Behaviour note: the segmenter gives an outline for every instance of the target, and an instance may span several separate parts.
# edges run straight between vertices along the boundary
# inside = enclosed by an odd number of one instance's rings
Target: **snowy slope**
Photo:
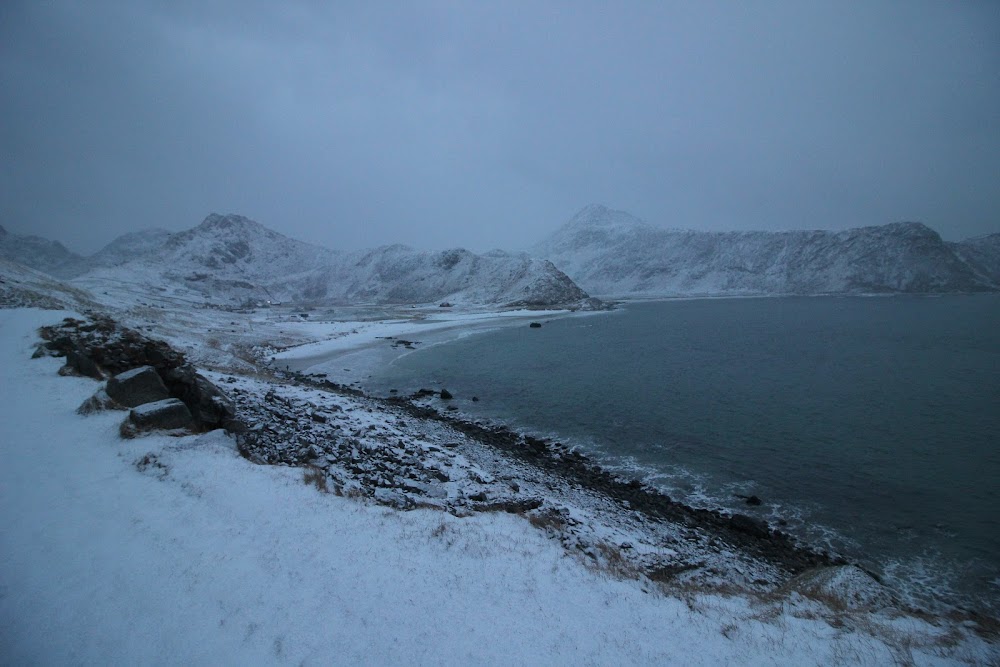
[[[461,248],[435,252],[419,252],[400,244],[346,255],[333,262],[298,287],[298,291],[307,298],[336,302],[424,303],[445,300],[454,303],[487,303],[529,305],[572,304],[588,297],[568,277],[548,262],[536,260],[523,253],[514,254],[498,251],[477,255]]]
[[[644,223],[624,212],[596,205],[586,207],[531,252],[552,261],[589,292],[604,295],[728,294],[790,294],[926,292],[958,292],[997,289],[996,282],[985,279],[931,229],[919,223],[898,223],[838,231],[744,232],[705,232],[661,229]]]
[[[1000,233],[971,238],[952,245],[957,255],[984,278],[1000,285]]]
[[[171,233],[165,230],[155,228],[147,230],[127,233],[119,237],[93,255],[85,258],[85,269],[117,266],[141,257],[152,255],[166,242]]]
[[[401,512],[318,491],[303,481],[302,469],[254,465],[239,456],[231,439],[220,431],[188,437],[153,436],[125,441],[117,435],[121,412],[79,416],[74,410],[98,385],[90,379],[58,376],[59,359],[29,359],[37,339],[36,326],[58,322],[66,313],[0,309],[0,521],[0,653],[5,664],[181,664],[188,665],[467,664],[622,665],[986,664],[997,658],[995,649],[960,628],[952,632],[912,617],[879,616],[870,635],[850,617],[831,624],[818,604],[796,594],[775,604],[690,591],[683,599],[661,595],[649,581],[621,580],[586,566],[522,517],[490,512],[462,518],[430,509]]]
[[[6,259],[0,258],[0,307],[72,308],[83,311],[100,307],[93,296],[85,291],[69,285],[47,274]]]

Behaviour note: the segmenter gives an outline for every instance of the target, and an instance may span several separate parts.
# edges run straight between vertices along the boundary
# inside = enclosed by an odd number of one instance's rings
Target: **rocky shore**
[[[97,378],[138,375],[135,368],[154,368],[169,389],[165,396],[186,404],[195,417],[191,429],[225,428],[236,438],[241,455],[255,463],[303,467],[303,479],[321,491],[361,497],[400,509],[432,508],[458,515],[499,511],[521,515],[595,565],[663,584],[773,592],[801,573],[817,568],[847,566],[844,560],[797,543],[789,535],[749,516],[689,507],[640,482],[615,476],[575,450],[500,426],[469,420],[449,411],[439,393],[425,390],[408,397],[377,398],[317,376],[263,369],[255,375],[215,372],[197,373],[178,351],[104,317],[88,322],[71,319],[41,332],[47,341],[37,353],[66,356],[68,370]],[[115,407],[114,402],[90,400],[90,408]]]

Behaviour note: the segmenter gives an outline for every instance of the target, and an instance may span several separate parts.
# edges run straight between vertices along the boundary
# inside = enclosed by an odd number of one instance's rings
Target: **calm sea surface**
[[[657,485],[672,496],[695,505],[737,509],[773,521],[784,520],[793,534],[869,564],[908,596],[938,595],[995,608],[1000,597],[1000,297],[972,296],[863,298],[856,297],[684,300],[629,305],[613,313],[551,320],[538,330],[524,326],[478,334],[403,356],[370,380],[370,389],[411,391],[424,386],[449,388],[461,410],[577,445],[611,468]],[[766,502],[761,508],[746,507],[737,495],[756,494]]]

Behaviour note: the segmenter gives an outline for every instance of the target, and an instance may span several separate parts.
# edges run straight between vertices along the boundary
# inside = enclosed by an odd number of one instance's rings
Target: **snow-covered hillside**
[[[960,257],[982,276],[986,279],[994,283],[1000,284],[1000,232],[968,239],[953,245],[956,254]]]
[[[838,231],[743,232],[708,232],[660,229],[623,212],[592,204],[531,250],[534,255],[551,260],[587,291],[601,295],[736,294],[793,294],[927,292],[959,292],[997,289],[997,282],[969,265],[964,256],[924,224],[904,222]],[[980,244],[981,254],[1000,265],[997,245]]]
[[[163,292],[197,301],[232,304],[265,301],[310,304],[385,304],[447,302],[453,303],[534,306],[577,305],[589,296],[549,262],[534,259],[526,254],[495,251],[479,256],[461,248],[437,252],[422,252],[398,245],[351,253],[337,252],[291,239],[242,216],[212,214],[194,228],[174,235],[158,229],[125,235],[89,258],[74,255],[57,243],[7,234],[4,256],[55,275],[74,278],[76,283],[100,294],[120,282],[138,285],[148,292]]]
[[[417,252],[400,244],[344,255],[301,283],[292,283],[289,288],[306,299],[340,302],[424,303],[440,300],[447,300],[454,303],[490,303],[538,306],[553,304],[572,304],[585,299],[589,296],[549,262],[533,259],[527,254],[498,251],[477,255],[461,248],[435,252]]]
[[[64,247],[61,243],[36,236],[12,234],[0,225],[0,259],[7,259],[54,276],[64,278],[79,274],[82,269],[83,258]]]

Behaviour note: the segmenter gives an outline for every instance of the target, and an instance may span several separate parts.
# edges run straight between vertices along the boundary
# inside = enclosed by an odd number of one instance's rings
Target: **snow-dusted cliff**
[[[531,251],[533,255],[551,260],[583,288],[597,295],[822,294],[830,293],[957,292],[997,290],[996,273],[971,266],[967,258],[975,251],[956,252],[956,244],[945,243],[935,231],[919,223],[899,223],[837,231],[743,232],[708,232],[662,229],[649,225],[626,213],[598,205],[588,206]],[[976,245],[980,265],[998,267],[998,243]]]
[[[498,251],[480,255],[461,249],[425,253],[397,245],[350,253],[334,251],[293,240],[240,215],[211,215],[193,229],[173,234],[158,229],[125,235],[92,256],[84,258],[71,253],[57,243],[5,233],[0,247],[11,259],[58,276],[69,277],[97,292],[110,283],[136,283],[148,288],[215,302],[269,301],[320,304],[452,302],[458,304],[527,305],[540,306],[576,305],[589,296],[550,263],[521,253],[514,254]]]

